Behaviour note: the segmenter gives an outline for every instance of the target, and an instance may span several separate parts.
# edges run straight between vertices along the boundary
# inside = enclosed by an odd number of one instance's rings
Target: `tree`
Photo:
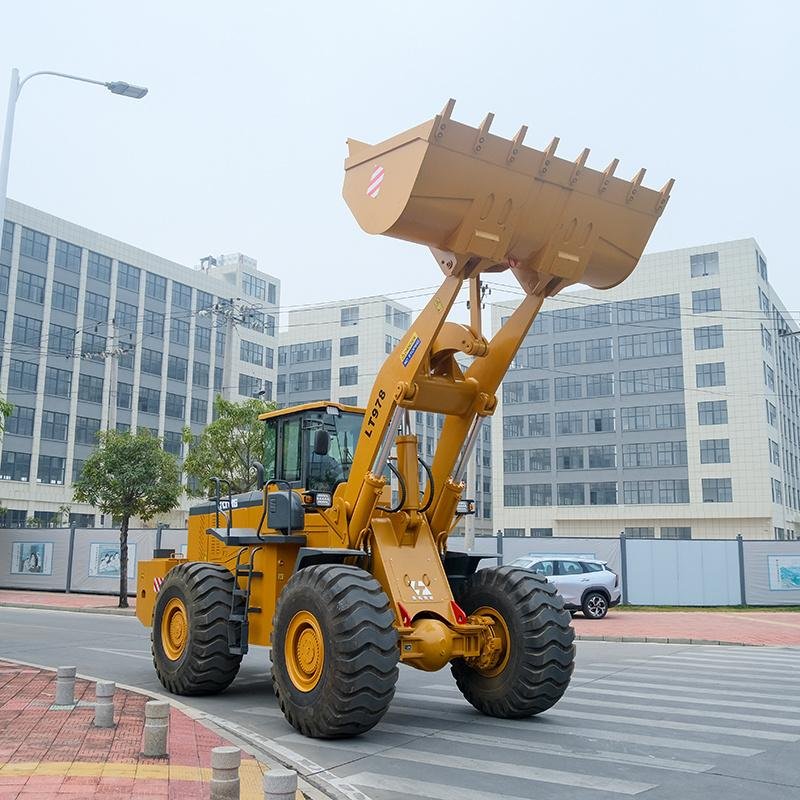
[[[0,398],[0,433],[4,432],[5,426],[6,418],[12,415],[13,411],[13,405],[1,397]]]
[[[230,489],[233,494],[244,492],[256,488],[256,478],[250,466],[251,461],[264,461],[264,423],[258,420],[259,415],[275,409],[275,404],[254,398],[239,403],[226,400],[218,395],[214,402],[215,420],[205,428],[198,442],[190,446],[184,465],[185,474],[198,482],[199,491],[189,491],[194,494],[203,494],[214,476],[230,482]],[[191,443],[191,434],[187,431],[185,440]]]
[[[175,457],[164,451],[160,440],[146,431],[138,433],[109,431],[98,434],[99,446],[85,462],[80,477],[74,486],[74,498],[76,502],[91,504],[102,512],[121,519],[120,532],[120,571],[119,608],[128,607],[127,590],[128,530],[131,517],[138,517],[146,521],[156,514],[169,512],[176,506],[182,491],[179,468]]]

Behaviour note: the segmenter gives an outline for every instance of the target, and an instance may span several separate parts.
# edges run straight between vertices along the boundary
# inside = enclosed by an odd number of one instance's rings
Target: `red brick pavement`
[[[0,661],[0,800],[57,800],[68,796],[101,800],[136,800],[146,797],[152,800],[202,800],[210,797],[210,757],[212,748],[229,743],[197,721],[175,708],[171,709],[167,760],[146,758],[140,754],[144,723],[144,707],[149,697],[119,689],[114,693],[116,727],[104,729],[93,728],[94,685],[88,681],[76,679],[76,706],[67,710],[51,708],[55,693],[55,673]],[[244,754],[241,772],[243,797],[263,797],[259,786],[263,767]]]
[[[584,619],[579,613],[572,621],[578,637],[624,638],[689,641],[703,641],[755,645],[770,645],[795,646],[800,645],[800,612],[727,611],[723,612],[689,611],[648,612],[611,610],[603,620],[596,621]]]
[[[2,589],[0,593],[0,605],[53,608],[61,608],[65,610],[90,610],[97,609],[113,611],[118,609],[118,597],[109,595],[79,594],[72,593],[14,590]],[[130,609],[135,609],[136,599],[134,595],[128,599]]]

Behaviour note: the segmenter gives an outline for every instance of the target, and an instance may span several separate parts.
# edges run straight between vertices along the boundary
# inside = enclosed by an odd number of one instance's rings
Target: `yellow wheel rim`
[[[294,615],[288,626],[285,643],[285,657],[288,674],[295,687],[303,692],[311,692],[321,680],[324,664],[324,641],[320,625],[313,613],[306,611],[300,611]]]
[[[491,619],[494,636],[499,637],[501,641],[500,656],[498,661],[494,666],[487,668],[476,668],[476,671],[485,677],[494,677],[500,674],[504,670],[508,663],[510,655],[510,636],[508,628],[502,615],[496,609],[487,606],[476,609],[472,615],[477,616],[487,617]]]
[[[188,616],[185,604],[178,597],[173,597],[168,602],[164,610],[161,621],[161,640],[164,651],[168,659],[176,661],[183,655],[188,641]]]

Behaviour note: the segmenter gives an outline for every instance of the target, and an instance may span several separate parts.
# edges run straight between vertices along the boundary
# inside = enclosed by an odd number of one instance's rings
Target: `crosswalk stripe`
[[[757,675],[781,676],[788,680],[797,682],[796,678],[781,670],[800,667],[800,659],[794,665],[768,665],[760,664],[752,666],[728,661],[713,661],[695,658],[690,659],[650,662],[654,665],[663,667],[679,665],[687,669],[707,670],[717,672],[743,673]]]
[[[515,721],[489,717],[466,716],[432,708],[420,710],[420,700],[427,701],[431,704],[453,705],[466,708],[466,702],[453,698],[439,697],[434,701],[427,695],[396,693],[395,697],[397,701],[390,707],[389,715],[399,715],[417,717],[435,716],[436,720],[465,724],[512,729],[517,734],[544,734],[548,737],[561,735],[577,737],[592,741],[603,739],[646,746],[703,753],[748,757],[760,754],[763,750],[743,746],[693,740],[683,737],[673,738],[623,731],[614,731],[613,734],[594,728],[582,728],[558,724],[531,721],[530,727],[521,730],[519,721]],[[402,705],[402,700],[410,700],[410,706],[406,707]]]
[[[381,758],[427,764],[435,766],[521,779],[627,795],[635,795],[656,787],[656,784],[606,777],[601,775],[578,773],[533,766],[471,758],[460,756],[399,747],[385,747],[379,754]],[[359,742],[338,743],[334,740],[315,740],[314,747],[344,749],[359,752],[366,752],[364,744]],[[306,741],[300,734],[283,737],[279,740],[296,745],[299,740]],[[353,783],[352,778],[344,778],[349,783]]]
[[[602,684],[594,684],[590,686],[583,686],[577,685],[571,686],[569,692],[577,692],[588,693],[595,697],[607,695],[649,700],[662,700],[676,703],[676,695],[666,693],[633,691],[629,688],[617,689],[609,687],[609,681]],[[678,699],[681,704],[741,709],[746,708],[758,710],[775,711],[779,713],[795,713],[797,708],[793,707],[746,701],[725,700],[712,698],[701,698],[689,697],[684,695]],[[628,685],[620,682],[614,682],[613,686],[620,686],[625,687]],[[660,686],[661,690],[672,688],[667,686]]]
[[[331,783],[337,786],[341,783],[351,786],[359,786],[372,789],[387,790],[406,798],[431,798],[431,800],[487,800],[487,793],[457,786],[450,786],[439,783],[433,783],[406,778],[376,774],[371,772],[361,772]],[[493,790],[492,795],[493,800],[530,800],[530,795],[523,797],[501,794],[496,794]]]
[[[745,666],[766,666],[787,667],[796,666],[800,661],[800,647],[795,655],[788,655],[784,657],[744,657],[736,655],[685,652],[675,653],[665,653],[649,659],[630,659],[636,661],[664,662],[683,661],[701,661],[711,664],[727,663]]]
[[[626,675],[654,672],[663,673],[675,676],[676,672],[675,665],[652,666],[644,664],[629,666],[621,669],[619,665],[598,664],[576,669],[573,675],[573,679],[594,679],[599,675],[615,674]],[[701,672],[695,672],[691,674],[692,681],[718,685],[723,681],[723,685],[752,685],[752,680],[748,680],[748,674],[743,675],[726,673],[720,674],[718,670],[714,677],[698,677],[711,673]],[[776,685],[778,689],[782,684],[788,684],[787,689],[793,688],[796,684],[800,684],[800,678],[782,677],[769,677],[770,685]]]

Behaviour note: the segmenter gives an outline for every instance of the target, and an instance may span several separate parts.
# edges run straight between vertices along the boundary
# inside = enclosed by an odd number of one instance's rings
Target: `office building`
[[[4,345],[0,370],[0,393],[15,406],[0,444],[0,501],[6,510],[3,521],[6,526],[21,526],[34,519],[43,525],[67,521],[64,507],[70,506],[69,520],[83,527],[102,523],[95,510],[73,502],[71,485],[95,444],[98,431],[146,428],[163,439],[165,450],[182,457],[184,426],[196,437],[211,420],[215,394],[234,399],[260,394],[271,400],[276,379],[277,313],[280,300],[280,280],[258,270],[256,261],[240,254],[203,258],[199,268],[188,268],[24,205],[9,200],[0,251],[0,322]],[[167,518],[181,524],[186,514],[180,512]]]
[[[795,538],[800,535],[800,338],[798,328],[768,281],[766,258],[754,240],[749,239],[646,255],[629,279],[613,290],[566,292],[545,303],[505,379],[493,427],[493,455],[504,476],[494,481],[495,524],[514,536],[588,535],[669,538]],[[495,328],[509,315],[516,303],[500,303],[492,308]]]

